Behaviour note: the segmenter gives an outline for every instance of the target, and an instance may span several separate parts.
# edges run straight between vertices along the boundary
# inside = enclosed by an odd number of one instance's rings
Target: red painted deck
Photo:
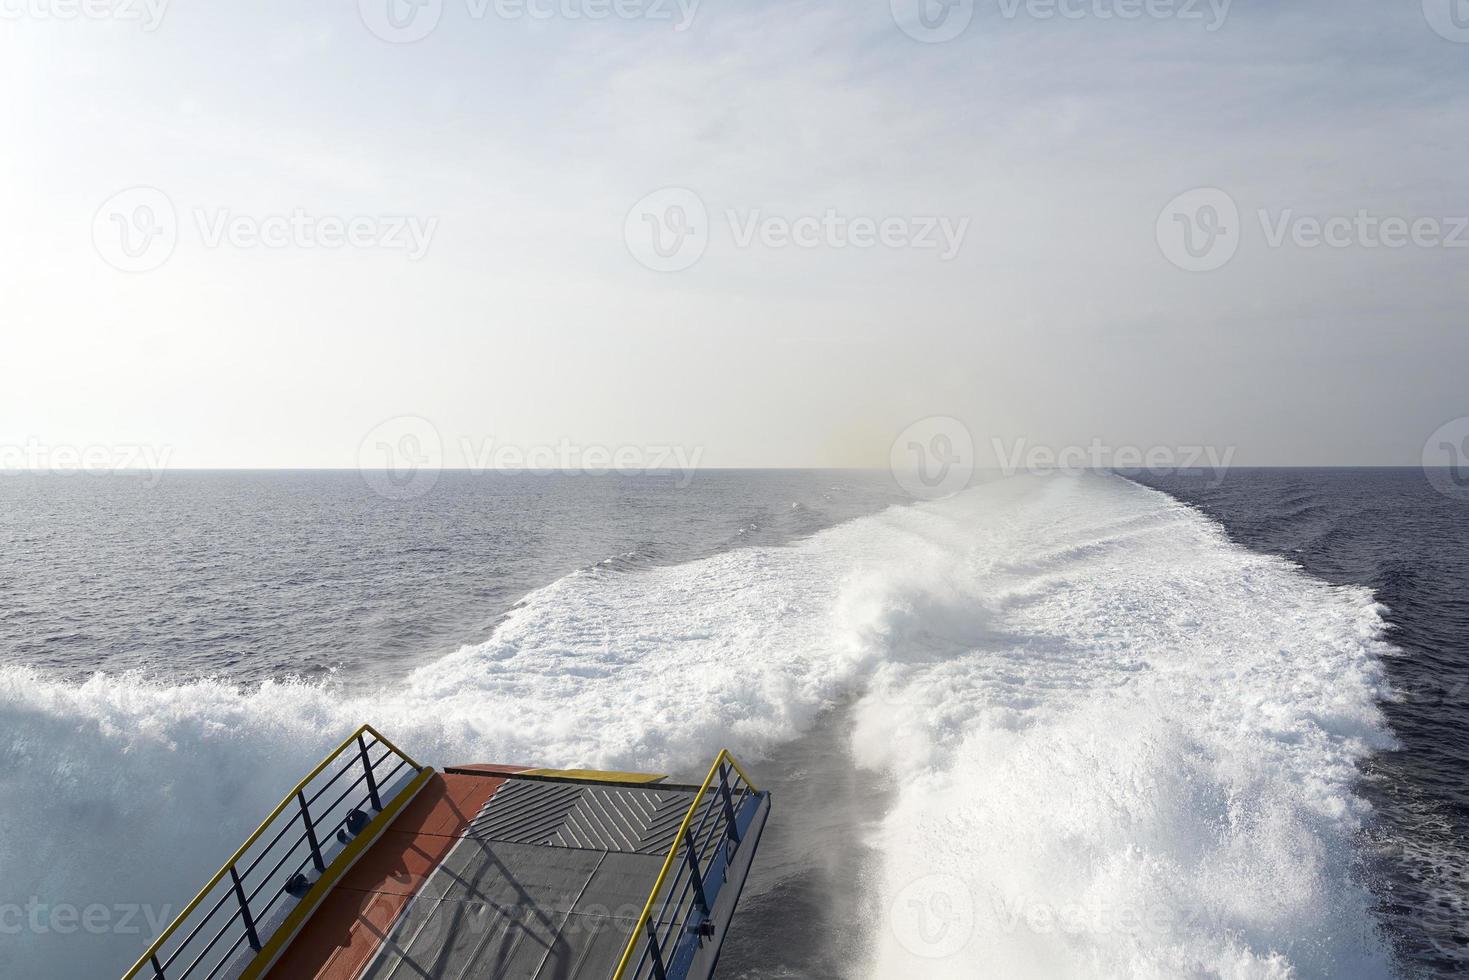
[[[322,980],[354,980],[371,959],[409,901],[457,843],[472,820],[506,779],[485,775],[436,774],[333,889],[266,976],[272,980],[315,978]],[[512,773],[515,769],[483,767],[485,771]]]

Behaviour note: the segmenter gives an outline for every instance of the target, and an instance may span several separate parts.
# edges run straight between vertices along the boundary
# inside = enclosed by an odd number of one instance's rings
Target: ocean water
[[[1192,503],[1225,525],[1234,539],[1261,552],[1284,555],[1314,576],[1347,587],[1368,586],[1382,605],[1392,651],[1383,662],[1394,692],[1382,707],[1399,745],[1368,760],[1362,794],[1374,806],[1375,818],[1365,843],[1374,852],[1377,913],[1386,921],[1400,959],[1414,970],[1442,976],[1469,975],[1469,499],[1441,495],[1418,469],[1233,469],[1223,480],[1190,476],[1150,477],[1147,482]]]
[[[430,496],[406,503],[376,499],[355,474],[168,474],[156,488],[122,478],[44,477],[0,480],[0,976],[104,976],[121,971],[176,908],[298,777],[355,725],[369,720],[430,764],[495,761],[644,769],[694,776],[726,745],[776,792],[776,810],[721,970],[732,977],[1379,977],[1454,969],[1452,914],[1430,909],[1443,890],[1402,888],[1416,857],[1455,842],[1390,814],[1382,781],[1418,779],[1419,749],[1400,718],[1397,661],[1462,648],[1405,644],[1395,608],[1364,575],[1313,570],[1297,553],[1242,535],[1224,512],[1107,474],[993,479],[945,501],[905,504],[884,474],[700,473],[684,488],[674,478],[446,477]],[[1453,568],[1426,564],[1434,591],[1463,599]],[[87,929],[56,910],[100,909]],[[1446,800],[1437,774],[1422,799]]]
[[[149,673],[168,681],[217,677],[245,681],[333,675],[347,685],[399,677],[428,659],[485,638],[514,603],[539,586],[584,569],[624,571],[700,559],[731,548],[786,541],[900,500],[896,487],[874,475],[824,472],[703,472],[685,488],[681,475],[553,476],[443,473],[426,497],[386,501],[355,471],[286,472],[170,472],[157,483],[135,477],[0,475],[0,647],[6,663],[26,663],[54,676],[82,680],[96,671]]]

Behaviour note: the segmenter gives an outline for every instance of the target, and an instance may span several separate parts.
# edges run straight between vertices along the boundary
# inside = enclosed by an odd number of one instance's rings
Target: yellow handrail
[[[291,790],[280,803],[209,881],[127,973],[123,975],[122,980],[132,980],[160,950],[165,942],[198,907],[212,890],[220,883],[228,872],[260,838],[274,821],[306,786],[363,734],[370,734],[415,769],[422,770],[421,766],[370,725],[364,724],[346,739]]]
[[[760,791],[727,749],[720,751],[676,833],[673,844],[667,856],[647,902],[633,927],[632,934],[612,980],[622,980],[636,949],[640,932],[651,917],[653,909],[694,817],[706,794],[709,790],[722,763],[727,761],[754,793]]]

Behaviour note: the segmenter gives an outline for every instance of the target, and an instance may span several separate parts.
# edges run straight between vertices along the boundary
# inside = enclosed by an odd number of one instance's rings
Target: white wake
[[[402,687],[350,699],[328,685],[272,684],[248,693],[223,684],[164,685],[111,676],[69,686],[17,667],[0,671],[0,975],[116,975],[148,944],[151,919],[164,921],[299,776],[357,724],[368,720],[430,764],[487,761],[697,772],[719,747],[770,758],[836,700],[857,696],[854,758],[897,789],[882,837],[881,909],[858,972],[878,977],[1297,977],[1386,975],[1388,966],[1355,871],[1353,840],[1364,810],[1352,792],[1356,761],[1390,741],[1377,709],[1383,624],[1368,592],[1323,586],[1281,561],[1244,552],[1195,511],[1118,478],[1090,476],[1004,480],[951,499],[852,521],[785,548],[753,548],[641,573],[580,572],[529,595],[490,639],[421,668]]]

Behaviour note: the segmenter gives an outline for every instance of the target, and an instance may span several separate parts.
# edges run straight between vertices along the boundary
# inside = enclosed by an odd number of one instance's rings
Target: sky
[[[154,447],[178,467],[354,467],[386,432],[429,432],[447,466],[494,462],[486,447],[678,448],[705,466],[885,466],[912,432],[968,440],[980,466],[1027,447],[1212,448],[1241,465],[1418,464],[1435,429],[1469,415],[1469,84],[1469,0],[823,0],[256,0],[0,0],[0,444],[45,457],[59,449]]]

